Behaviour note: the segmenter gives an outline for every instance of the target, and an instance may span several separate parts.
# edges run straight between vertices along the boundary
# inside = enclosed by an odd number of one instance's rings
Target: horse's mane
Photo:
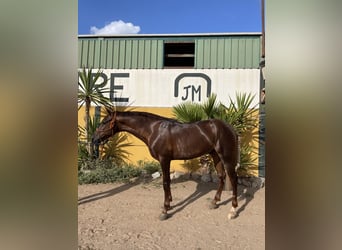
[[[164,120],[166,121],[179,123],[180,122],[175,119],[170,118],[161,116],[159,115],[147,112],[133,111],[126,111],[124,112],[120,112],[120,114],[126,115],[130,116],[131,115],[143,117],[156,119],[159,120]]]

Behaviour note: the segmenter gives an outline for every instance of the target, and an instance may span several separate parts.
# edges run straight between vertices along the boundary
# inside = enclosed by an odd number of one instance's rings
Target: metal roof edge
[[[105,38],[116,37],[118,38],[123,37],[121,38],[130,37],[159,37],[198,37],[209,36],[207,37],[214,36],[260,36],[263,34],[260,32],[235,32],[233,33],[189,33],[169,34],[123,34],[103,35],[98,35],[88,34],[78,35],[78,38]]]

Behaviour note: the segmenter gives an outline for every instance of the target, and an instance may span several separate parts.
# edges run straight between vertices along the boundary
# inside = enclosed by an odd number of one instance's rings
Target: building
[[[102,79],[108,82],[111,91],[110,98],[118,106],[130,106],[137,110],[150,112],[165,116],[172,117],[172,107],[184,101],[202,102],[212,93],[216,93],[219,100],[225,104],[229,105],[229,97],[235,97],[236,92],[245,92],[254,94],[259,98],[262,80],[262,76],[259,66],[261,55],[261,33],[216,33],[212,34],[195,34],[117,35],[106,36],[90,35],[79,35],[78,40],[78,67],[95,68],[103,69]],[[152,159],[146,147],[137,139],[132,139],[136,146],[132,153],[132,161]],[[178,161],[174,161],[170,167],[177,168]],[[258,105],[260,99],[256,98],[254,104]],[[78,121],[82,121],[81,115]],[[95,113],[100,111],[96,108]]]

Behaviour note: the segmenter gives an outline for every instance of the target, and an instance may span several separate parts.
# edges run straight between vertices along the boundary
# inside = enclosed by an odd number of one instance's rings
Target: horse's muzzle
[[[100,144],[100,140],[93,137],[92,138],[92,143],[94,146],[98,146]]]
[[[108,137],[107,139],[97,138],[93,136],[92,139],[92,144],[95,146],[97,146],[105,144],[108,140]]]

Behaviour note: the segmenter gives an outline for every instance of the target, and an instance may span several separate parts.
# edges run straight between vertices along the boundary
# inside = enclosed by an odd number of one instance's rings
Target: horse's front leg
[[[171,207],[170,203],[172,200],[172,198],[170,186],[171,181],[170,178],[170,161],[168,160],[163,160],[161,161],[160,161],[162,169],[163,175],[163,180],[164,200],[164,207],[160,216],[160,220],[164,220],[168,218],[168,216],[167,211],[171,209]]]

